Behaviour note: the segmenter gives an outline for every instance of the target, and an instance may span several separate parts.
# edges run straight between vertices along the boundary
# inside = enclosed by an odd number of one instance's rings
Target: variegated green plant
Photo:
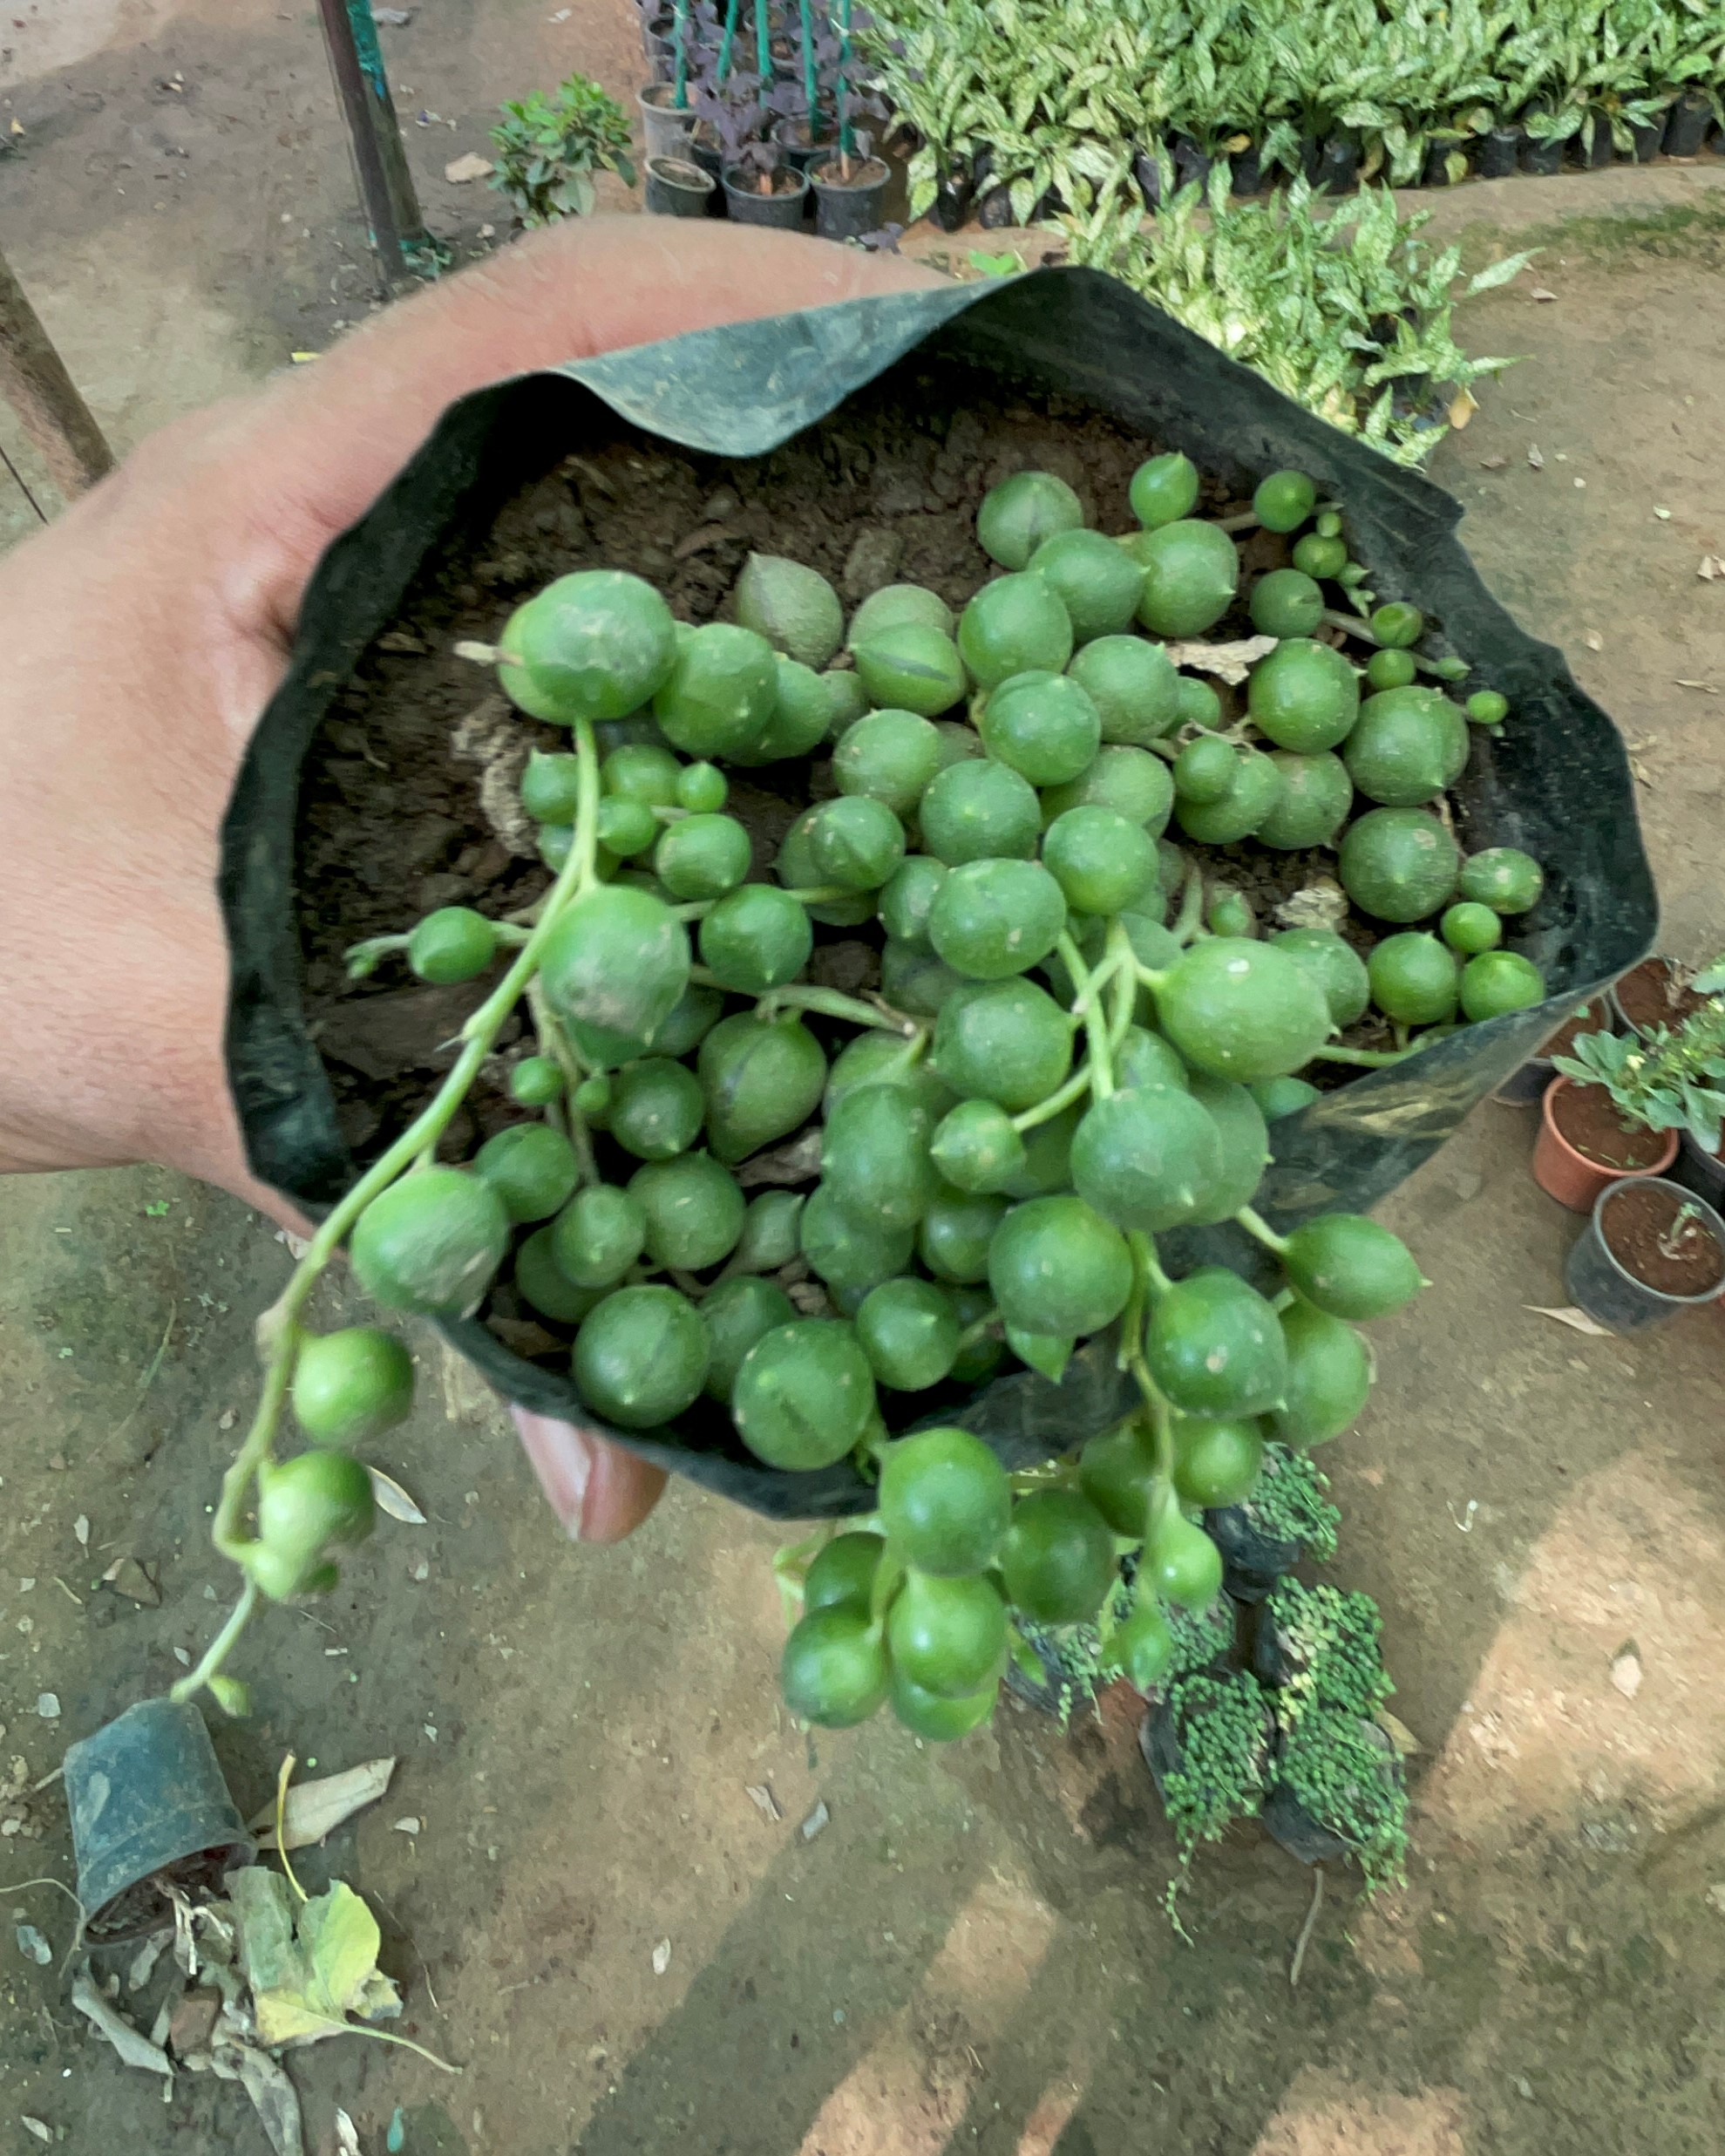
[[[1405,465],[1421,462],[1451,421],[1471,411],[1470,384],[1512,363],[1509,359],[1469,356],[1455,342],[1450,323],[1455,301],[1509,281],[1529,258],[1517,254],[1491,266],[1459,287],[1460,250],[1433,251],[1420,235],[1429,214],[1402,217],[1388,188],[1365,188],[1330,208],[1301,178],[1264,199],[1231,201],[1226,165],[1213,169],[1206,193],[1193,183],[1172,194],[1159,218],[1146,224],[1135,201],[1116,182],[1103,187],[1087,210],[1065,220],[1074,262],[1107,270],[1319,415]]]
[[[988,147],[991,183],[1009,187],[1015,216],[1027,217],[1050,187],[1073,204],[1073,179],[1097,185],[1168,134],[1182,134],[1211,156],[1255,145],[1264,167],[1297,172],[1306,149],[1341,130],[1361,139],[1362,174],[1406,185],[1420,176],[1436,149],[1453,179],[1465,170],[1467,142],[1498,125],[1519,121],[1535,139],[1593,139],[1601,126],[1627,151],[1631,126],[1655,120],[1679,93],[1699,90],[1725,116],[1725,11],[1717,0],[884,0],[871,39],[882,90],[922,138],[912,167],[913,210],[926,211],[942,177]]]

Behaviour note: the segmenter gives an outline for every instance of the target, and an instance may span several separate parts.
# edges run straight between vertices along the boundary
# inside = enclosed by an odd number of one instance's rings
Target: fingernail
[[[520,1439],[544,1494],[565,1531],[571,1540],[581,1540],[586,1498],[596,1457],[594,1443],[587,1432],[565,1422],[515,1407],[511,1410]]]

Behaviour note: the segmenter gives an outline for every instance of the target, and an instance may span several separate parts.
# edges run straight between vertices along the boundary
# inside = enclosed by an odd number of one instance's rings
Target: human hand
[[[248,741],[284,670],[307,581],[327,544],[361,515],[416,451],[450,402],[502,377],[696,329],[936,282],[913,265],[771,231],[631,217],[579,221],[542,233],[383,314],[311,367],[161,430],[53,525],[0,562],[0,644],[9,659],[0,692],[0,917],[7,923],[6,1025],[0,1037],[0,1170],[43,1170],[160,1160],[227,1188],[281,1221],[297,1225],[289,1202],[250,1175],[227,1080],[222,1050],[229,963],[216,894],[219,829]],[[613,1540],[639,1524],[663,1487],[663,1472],[574,1426],[515,1411],[523,1443],[548,1498],[573,1537]]]

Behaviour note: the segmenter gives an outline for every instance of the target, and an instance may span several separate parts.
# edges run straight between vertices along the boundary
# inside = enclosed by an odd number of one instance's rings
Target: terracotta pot
[[[1675,1131],[1667,1132],[1657,1157],[1648,1163],[1621,1168],[1607,1167],[1577,1152],[1558,1128],[1553,1115],[1554,1100],[1572,1081],[1558,1076],[1547,1089],[1541,1101],[1540,1124],[1533,1151],[1531,1172],[1538,1185],[1559,1203],[1575,1213],[1589,1213],[1600,1193],[1612,1184],[1626,1178],[1662,1175],[1676,1157],[1679,1140]]]

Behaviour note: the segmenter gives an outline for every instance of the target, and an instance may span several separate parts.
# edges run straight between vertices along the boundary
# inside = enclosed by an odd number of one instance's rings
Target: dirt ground
[[[271,1619],[241,1652],[257,1708],[216,1740],[242,1805],[261,1804],[284,1749],[324,1769],[398,1754],[390,1797],[304,1864],[371,1897],[416,2037],[463,2066],[458,2081],[356,2037],[300,2055],[315,2147],[343,2103],[371,2156],[399,2105],[406,2151],[620,2156],[683,2143],[707,2156],[1123,2156],[1148,2146],[1245,2156],[1712,2156],[1725,2088],[1725,1518],[1717,1403],[1725,1318],[1715,1309],[1644,1342],[1583,1338],[1526,1307],[1558,1303],[1572,1221],[1527,1179],[1528,1114],[1491,1105],[1385,1209],[1436,1284],[1376,1335],[1382,1378],[1361,1426],[1326,1455],[1347,1523],[1336,1575],[1382,1601],[1398,1712],[1421,1741],[1410,1889],[1369,1908],[1333,1879],[1297,1990],[1287,1977],[1311,1881],[1253,1831],[1202,1861],[1186,1900],[1187,1947],[1160,1913],[1172,1851],[1124,1718],[1059,1734],[1015,1710],[954,1751],[930,1751],[887,1723],[809,1741],[774,1704],[779,1621],[765,1525],[678,1489],[630,1544],[602,1553],[564,1547],[490,1400],[426,1341],[420,1410],[380,1458],[422,1503],[427,1527],[385,1526],[325,1606]],[[1636,746],[1647,838],[1667,897],[1666,947],[1693,958],[1722,941],[1717,858],[1725,772],[1725,588],[1695,574],[1725,543],[1725,188],[1702,168],[1468,189],[1443,215],[1483,248],[1541,227],[1538,270],[1471,309],[1467,342],[1528,356],[1436,459],[1484,574],[1531,629],[1556,642]],[[71,1872],[54,1767],[64,1743],[171,1679],[207,1637],[228,1585],[207,1547],[208,1504],[251,1391],[250,1320],[287,1275],[289,1255],[255,1215],[155,1169],[1,1187],[0,1882]],[[327,343],[370,289],[314,23],[304,7],[20,0],[0,85],[26,134],[0,171],[3,242],[117,440]],[[27,2114],[73,2149],[262,2151],[263,2137],[236,2090],[128,2074],[69,2010],[60,1975],[14,1946],[14,1922],[69,1946],[71,1908],[49,1887],[0,1892],[0,2150],[31,2148]],[[495,199],[444,185],[442,162],[482,143],[484,107],[578,63],[626,93],[634,65],[621,8],[430,0],[389,45],[404,106],[457,119],[409,132],[435,224],[475,235]],[[94,1583],[125,1553],[157,1569],[160,1608]],[[1610,1672],[1632,1643],[1644,1679],[1628,1697]]]

